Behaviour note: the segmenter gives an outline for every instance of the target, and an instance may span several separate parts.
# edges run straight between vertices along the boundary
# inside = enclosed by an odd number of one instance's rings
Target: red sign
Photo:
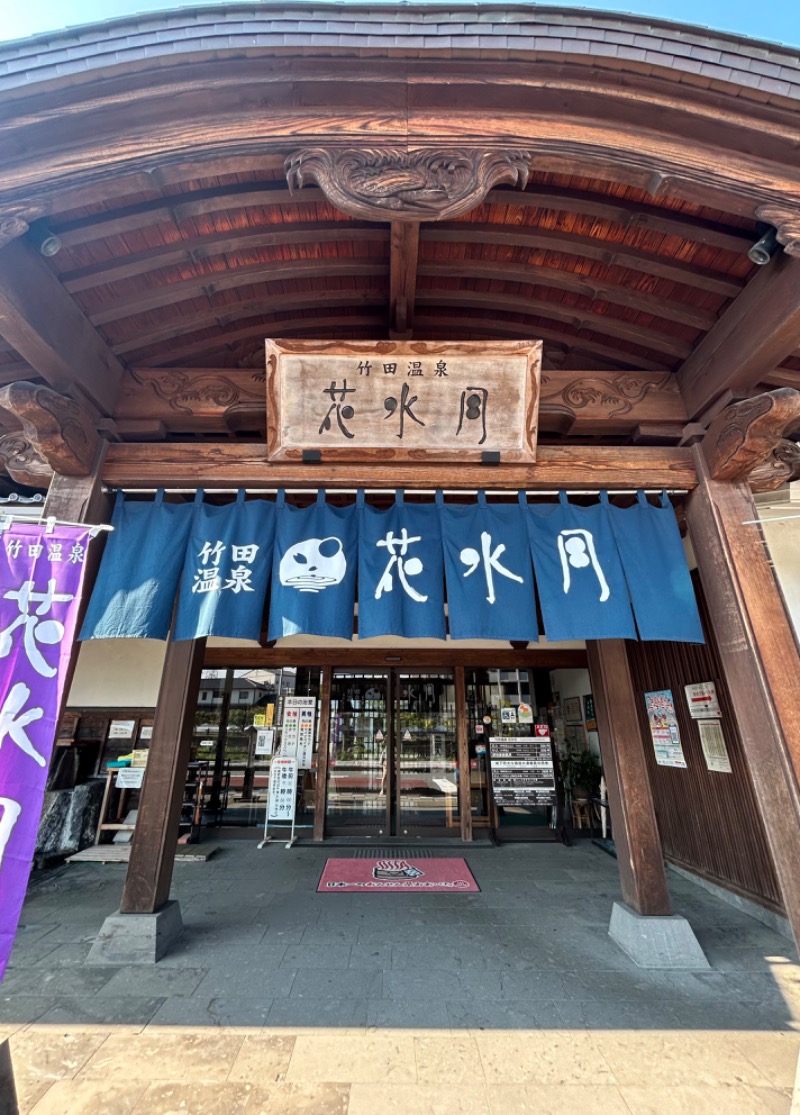
[[[545,724],[535,724],[535,733],[536,737],[543,738],[550,738],[550,730],[549,725]]]

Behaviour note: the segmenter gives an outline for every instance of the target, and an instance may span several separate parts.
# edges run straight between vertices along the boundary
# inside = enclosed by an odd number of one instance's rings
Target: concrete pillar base
[[[645,968],[670,969],[708,969],[710,965],[688,921],[680,915],[660,916],[641,916],[622,903],[614,902],[609,930],[609,935],[638,966]]]
[[[169,900],[154,914],[123,914],[118,912],[107,917],[90,951],[87,962],[91,964],[131,965],[136,964],[152,964],[158,961],[181,936],[183,927],[179,904],[176,900]]]

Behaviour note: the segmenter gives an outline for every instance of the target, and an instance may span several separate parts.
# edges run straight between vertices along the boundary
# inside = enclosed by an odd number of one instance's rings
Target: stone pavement
[[[451,1115],[711,1113],[789,1113],[800,1041],[800,967],[789,941],[683,878],[670,875],[676,910],[689,918],[712,965],[711,971],[670,973],[638,970],[606,936],[612,901],[619,896],[616,862],[590,844],[479,847],[464,853],[483,891],[477,895],[315,894],[326,856],[349,856],[354,850],[272,846],[258,852],[254,840],[223,840],[220,852],[207,863],[176,864],[173,890],[188,929],[180,945],[156,967],[97,967],[85,963],[92,939],[119,901],[125,867],[78,863],[39,875],[32,883],[7,979],[0,987],[0,1040],[9,1036],[21,1111],[42,1115],[260,1115]]]

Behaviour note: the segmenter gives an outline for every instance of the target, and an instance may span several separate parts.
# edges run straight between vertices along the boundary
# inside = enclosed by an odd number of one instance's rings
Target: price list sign
[[[279,821],[292,822],[294,817],[297,783],[298,767],[296,758],[277,757],[273,759],[270,770],[270,774],[267,819],[271,821]]]
[[[539,734],[540,725],[536,725],[537,735],[530,737],[489,737],[489,755],[495,803],[499,806],[524,805],[552,805],[556,803],[555,780],[550,735]]]
[[[284,756],[297,758],[299,769],[311,769],[314,744],[314,731],[316,704],[316,697],[286,697],[283,716],[283,728],[280,753]]]

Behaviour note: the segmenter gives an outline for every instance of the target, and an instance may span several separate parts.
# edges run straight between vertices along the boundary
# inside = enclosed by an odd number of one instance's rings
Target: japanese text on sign
[[[267,342],[268,416],[268,457],[298,457],[304,449],[317,449],[331,459],[347,459],[364,450],[377,449],[398,459],[413,453],[415,460],[425,456],[444,460],[471,454],[476,461],[486,449],[501,452],[505,460],[534,461],[540,353],[540,342],[470,343],[450,346],[421,342],[408,343],[384,342],[324,346],[319,342]]]
[[[298,775],[298,767],[296,758],[276,757],[271,761],[267,812],[268,820],[273,821],[285,821],[291,823],[294,816]]]

